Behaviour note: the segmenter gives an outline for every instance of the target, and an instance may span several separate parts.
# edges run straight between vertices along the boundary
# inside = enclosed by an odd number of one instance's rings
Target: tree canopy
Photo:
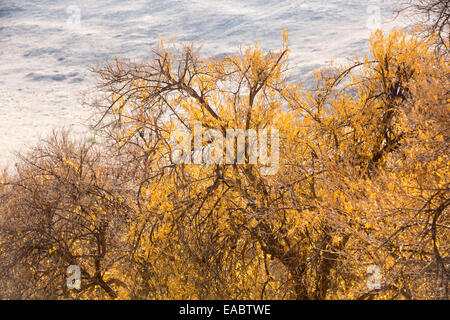
[[[289,40],[285,32],[280,50],[265,52],[256,44],[224,58],[203,58],[194,45],[159,45],[150,61],[136,62],[117,60],[93,70],[98,76],[97,96],[88,103],[98,112],[95,127],[102,143],[72,139],[68,133],[56,133],[21,157],[16,173],[3,175],[0,186],[0,298],[164,299],[448,299],[449,295],[449,121],[449,67],[447,59],[433,50],[432,40],[395,30],[387,35],[378,30],[370,39],[370,55],[344,66],[332,66],[317,71],[315,87],[306,88],[287,79]],[[172,134],[179,130],[193,132],[195,123],[201,123],[203,130],[216,129],[224,134],[228,129],[279,130],[279,162],[277,171],[269,176],[261,173],[261,164],[249,164],[249,138],[245,140],[245,163],[174,164]],[[68,265],[78,265],[81,271],[81,289],[69,290],[66,285]],[[375,288],[367,285],[374,266],[380,273],[380,286]]]

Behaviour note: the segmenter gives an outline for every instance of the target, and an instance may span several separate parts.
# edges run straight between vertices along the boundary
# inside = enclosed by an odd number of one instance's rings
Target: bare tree
[[[417,19],[419,24],[423,27],[422,30],[423,34],[427,37],[433,36],[437,37],[436,42],[436,47],[437,51],[447,55],[449,51],[450,35],[450,0],[410,0],[401,11],[406,11],[406,13],[411,15],[415,19]]]

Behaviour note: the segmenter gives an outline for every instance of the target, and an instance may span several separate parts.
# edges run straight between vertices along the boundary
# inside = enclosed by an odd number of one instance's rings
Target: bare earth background
[[[370,33],[376,25],[385,30],[401,25],[399,20],[393,20],[395,5],[400,1],[388,0],[286,0],[224,0],[220,1],[194,0],[185,1],[165,0],[142,0],[130,1],[118,0],[80,1],[34,0],[0,0],[0,165],[11,165],[15,158],[12,152],[31,146],[41,137],[45,137],[53,128],[65,128],[80,136],[88,135],[87,125],[90,112],[80,106],[80,92],[88,87],[93,80],[87,69],[100,61],[117,56],[125,58],[142,59],[148,58],[159,39],[182,41],[193,41],[203,46],[203,55],[220,55],[237,52],[240,46],[259,41],[264,50],[280,48],[282,28],[287,28],[291,44],[290,75],[307,83],[311,78],[311,71],[325,65],[332,59],[337,63],[343,62],[353,54],[366,54]]]

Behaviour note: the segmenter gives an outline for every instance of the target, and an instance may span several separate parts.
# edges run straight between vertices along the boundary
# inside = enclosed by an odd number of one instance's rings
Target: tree
[[[5,178],[0,191],[1,233],[2,277],[7,277],[6,298],[20,293],[22,297],[60,298],[64,297],[170,299],[233,299],[448,298],[448,221],[449,191],[448,60],[432,53],[431,42],[394,30],[388,37],[377,31],[371,38],[371,57],[355,61],[348,67],[334,67],[318,71],[316,88],[309,90],[286,79],[289,43],[285,33],[280,51],[264,53],[257,43],[234,56],[202,60],[195,46],[159,46],[150,62],[135,63],[118,60],[94,70],[99,78],[97,91],[104,94],[90,104],[99,114],[95,128],[105,141],[103,146],[67,142],[66,138],[55,137],[52,142],[23,158],[18,175]],[[182,130],[193,136],[196,123],[200,123],[204,134],[212,128],[225,135],[229,129],[279,130],[279,168],[273,175],[263,175],[262,164],[249,164],[251,139],[245,137],[245,164],[219,162],[206,165],[173,162],[175,147],[173,133]],[[64,272],[68,264],[82,265],[84,286],[80,292],[63,290]],[[379,288],[366,286],[372,265],[381,270],[382,279]],[[29,280],[19,280],[19,273],[32,273]],[[210,142],[204,140],[201,151],[206,155]],[[225,147],[214,151],[226,157]],[[192,152],[186,155],[191,160],[199,156]],[[9,286],[19,281],[24,289]],[[188,144],[195,145],[194,137]]]
[[[448,55],[449,50],[450,38],[450,2],[447,0],[412,0],[400,11],[408,11],[415,19],[419,19],[420,28],[425,36],[434,37],[437,51]]]

